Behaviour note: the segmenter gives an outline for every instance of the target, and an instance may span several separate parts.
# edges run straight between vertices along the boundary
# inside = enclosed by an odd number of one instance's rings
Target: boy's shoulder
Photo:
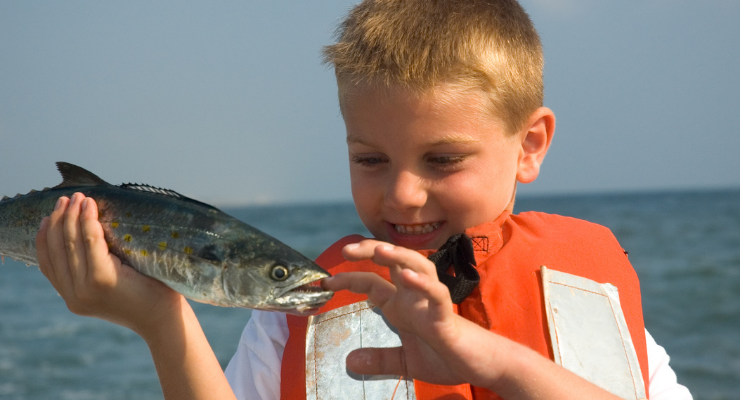
[[[637,277],[626,256],[626,252],[609,228],[595,223],[576,218],[538,212],[527,212],[511,216],[505,223],[503,229],[509,252],[513,251],[518,259],[529,257],[557,270],[561,267],[572,267],[583,272],[578,276],[589,276],[595,274],[593,279],[599,282],[609,282],[609,274],[618,271]]]
[[[581,219],[567,216],[536,211],[529,211],[517,214],[512,214],[506,223],[512,224],[521,229],[529,231],[535,234],[549,236],[571,236],[589,235],[596,233],[613,237],[611,230],[607,227],[596,223]],[[566,232],[568,235],[561,235]]]
[[[503,234],[507,242],[511,241],[525,243],[536,252],[555,248],[566,249],[574,255],[591,255],[593,259],[603,258],[609,254],[623,258],[626,252],[608,227],[581,219],[554,214],[539,212],[526,212],[515,215],[511,215],[503,225]]]

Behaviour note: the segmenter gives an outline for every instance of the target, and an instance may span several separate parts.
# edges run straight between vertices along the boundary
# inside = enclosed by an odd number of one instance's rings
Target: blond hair
[[[539,37],[525,10],[514,0],[366,0],[353,8],[337,30],[337,42],[324,48],[324,61],[334,66],[339,86],[340,103],[349,86],[365,83],[378,84],[387,87],[398,85],[420,94],[442,84],[465,90],[482,90],[490,101],[491,113],[503,121],[508,131],[513,134],[543,102],[543,57]]]

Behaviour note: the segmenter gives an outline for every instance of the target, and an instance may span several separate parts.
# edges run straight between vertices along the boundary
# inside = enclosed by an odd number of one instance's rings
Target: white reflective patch
[[[386,321],[378,308],[374,308],[368,300],[349,305],[321,314],[309,318],[306,342],[306,389],[307,399],[320,400],[364,399],[369,400],[379,399],[411,400],[416,399],[413,380],[402,378],[398,376],[369,376],[355,375],[346,369],[346,357],[354,349],[366,347],[397,347],[401,345],[400,338],[393,327]]]
[[[646,398],[645,387],[636,353],[621,307],[617,288],[609,283],[600,284],[588,279],[548,269],[544,265],[541,269],[543,281],[543,290],[551,342],[556,363],[614,394],[624,399],[637,400]]]

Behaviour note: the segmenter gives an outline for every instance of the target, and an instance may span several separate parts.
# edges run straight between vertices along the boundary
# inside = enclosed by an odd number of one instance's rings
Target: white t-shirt
[[[241,337],[237,350],[224,372],[238,400],[280,400],[281,361],[289,333],[285,314],[261,311],[253,311]],[[693,400],[687,388],[677,383],[676,375],[669,365],[670,358],[663,347],[659,346],[646,330],[646,339],[649,370],[649,395],[651,400]]]

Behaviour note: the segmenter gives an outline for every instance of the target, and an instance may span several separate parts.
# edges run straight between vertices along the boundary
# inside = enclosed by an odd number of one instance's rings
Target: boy
[[[562,398],[618,398],[550,361],[559,345],[551,344],[542,304],[550,300],[539,288],[553,286],[544,265],[588,282],[613,282],[618,288],[623,311],[616,312],[630,329],[619,344],[633,356],[629,378],[635,381],[633,398],[646,398],[649,381],[651,397],[690,398],[689,393],[677,385],[669,367],[653,368],[655,345],[644,334],[637,279],[620,247],[606,229],[581,221],[535,213],[512,217],[516,182],[533,182],[552,139],[555,123],[553,112],[542,106],[542,59],[539,39],[526,14],[514,0],[486,1],[366,1],[354,9],[344,23],[338,43],[326,49],[327,59],[335,65],[342,113],[346,124],[353,197],[361,219],[377,241],[345,237],[318,258],[335,276],[324,281],[325,288],[339,291],[312,321],[255,311],[226,374],[238,398],[350,398],[358,383],[361,397],[392,398],[401,384],[406,398],[503,398],[507,399]],[[162,285],[137,274],[107,253],[94,201],[77,194],[72,199],[60,198],[57,209],[43,222],[37,239],[40,267],[74,313],[100,317],[131,328],[148,341],[167,399],[234,398],[187,302]],[[347,358],[347,367],[356,374],[395,375],[393,391],[373,393],[372,379],[353,381],[333,359],[322,364],[317,348],[331,352],[321,339],[343,347],[354,339],[371,340],[359,331],[330,331],[333,335],[315,334],[324,326],[366,311],[370,327],[386,334],[374,304],[394,328],[378,345],[401,347],[354,350]],[[306,348],[306,331],[314,331],[312,346]],[[668,384],[652,386],[667,375]],[[335,313],[348,308],[358,312]]]

